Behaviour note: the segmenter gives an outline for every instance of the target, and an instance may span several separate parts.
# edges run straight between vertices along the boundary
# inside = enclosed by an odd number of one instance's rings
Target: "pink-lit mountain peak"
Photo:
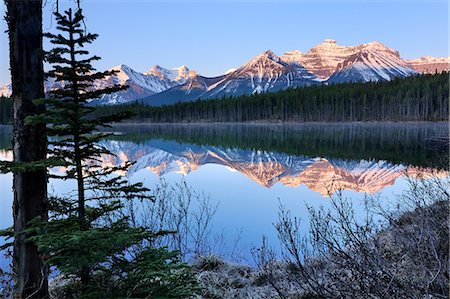
[[[326,39],[305,52],[295,50],[287,52],[283,56],[278,56],[270,50],[260,53],[238,68],[220,76],[210,78],[201,76],[183,65],[179,67],[170,69],[156,65],[142,74],[123,64],[113,68],[118,71],[117,75],[96,82],[94,88],[101,88],[113,83],[131,86],[128,90],[104,96],[100,99],[95,99],[92,104],[109,105],[133,102],[139,100],[151,105],[169,104],[181,101],[192,101],[198,99],[218,98],[226,96],[235,96],[263,92],[272,92],[292,87],[297,87],[314,84],[323,81],[331,83],[356,82],[364,82],[384,80],[391,80],[397,77],[405,77],[419,73],[430,73],[446,71],[450,69],[450,58],[437,58],[426,56],[419,59],[404,60],[396,50],[389,47],[378,41],[374,41],[357,45],[344,46],[332,39]],[[48,81],[44,84],[47,91],[57,88],[64,83]],[[0,95],[11,96],[11,85],[9,84],[0,88]]]

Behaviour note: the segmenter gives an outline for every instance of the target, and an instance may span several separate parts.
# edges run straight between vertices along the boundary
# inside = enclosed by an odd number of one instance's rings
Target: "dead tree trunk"
[[[30,162],[45,159],[47,145],[45,133],[45,125],[26,126],[24,122],[26,117],[40,112],[44,108],[33,105],[32,100],[44,97],[43,84],[44,80],[42,48],[42,0],[7,0],[7,17],[10,46],[10,59],[14,121],[13,148],[15,162]],[[35,245],[25,241],[26,236],[20,233],[27,227],[28,222],[38,216],[47,218],[47,178],[45,169],[40,170],[15,172],[13,185],[14,191],[13,216],[15,233],[13,263],[15,275],[14,286],[14,298],[44,298],[48,297],[47,271]]]

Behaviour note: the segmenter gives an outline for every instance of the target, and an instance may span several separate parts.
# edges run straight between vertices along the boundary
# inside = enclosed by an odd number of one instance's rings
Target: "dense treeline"
[[[110,137],[115,140],[130,141],[138,144],[158,140],[175,141],[179,143],[201,146],[212,146],[250,150],[255,149],[298,156],[323,157],[350,160],[386,160],[395,164],[400,163],[407,165],[442,168],[448,169],[448,147],[445,143],[441,144],[433,144],[432,139],[448,136],[448,128],[446,124],[423,124],[419,126],[412,124],[369,124],[317,124],[313,125],[277,124],[206,124],[192,125],[172,124],[136,125],[119,125],[113,129],[125,134]]]
[[[372,159],[381,160],[408,165],[442,168],[448,169],[449,150],[447,144],[432,141],[449,135],[448,127],[445,123],[433,124],[381,124],[377,123],[357,124],[316,124],[312,125],[278,124],[188,124],[116,125],[113,130],[123,134],[111,136],[112,140],[132,142],[136,144],[150,144],[154,140],[174,141],[191,146],[212,146],[226,148],[235,148],[245,150],[260,150],[298,156],[322,157],[349,160]],[[11,149],[11,129],[7,127],[0,127],[0,149]]]
[[[435,121],[448,120],[448,107],[449,90],[448,71],[441,74],[414,76],[404,79],[397,79],[389,82],[367,83],[355,83],[339,84],[328,86],[313,86],[282,91],[275,93],[252,95],[216,100],[202,100],[159,107],[153,107],[137,103],[127,105],[107,106],[96,112],[96,116],[107,115],[118,112],[131,111],[135,114],[134,120],[145,120],[151,122],[236,122],[259,121],[295,121],[299,122],[308,121]],[[0,97],[0,124],[10,123],[12,112],[12,104],[10,99]]]
[[[0,151],[5,150],[11,150],[12,148],[12,128],[9,126],[0,126]]]
[[[11,122],[12,118],[12,101],[10,98],[0,97],[0,124],[8,124]]]
[[[189,122],[204,121],[227,122],[268,121],[291,121],[295,122],[314,121],[436,121],[448,119],[448,104],[449,90],[448,73],[414,76],[408,78],[396,79],[390,82],[356,83],[339,84],[327,86],[323,85],[284,90],[279,92],[244,96],[217,100],[202,100],[159,107],[152,107],[138,104],[105,107],[100,114],[108,114],[125,110],[131,110],[136,114],[135,118],[152,122]]]

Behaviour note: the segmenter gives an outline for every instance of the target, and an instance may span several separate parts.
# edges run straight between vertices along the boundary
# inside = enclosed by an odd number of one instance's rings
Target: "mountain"
[[[132,142],[120,141],[105,141],[101,144],[117,155],[101,162],[110,165],[116,165],[128,161],[136,162],[125,175],[131,176],[144,169],[161,176],[171,173],[179,173],[186,175],[199,169],[204,165],[210,164],[221,165],[239,172],[260,185],[269,188],[278,183],[291,187],[305,185],[310,189],[324,196],[332,194],[341,189],[373,193],[377,192],[388,186],[393,185],[396,179],[407,174],[411,176],[424,175],[447,176],[448,172],[389,163],[388,161],[327,159],[317,157],[297,156],[276,152],[207,146],[200,146],[189,144],[183,144],[173,141],[152,140],[152,141],[137,144]]]
[[[143,102],[150,105],[156,106],[173,104],[179,102],[184,102],[193,101],[203,97],[207,91],[208,91],[209,87],[223,80],[227,76],[225,75],[217,77],[209,78],[198,75],[195,75],[187,79],[187,80],[184,84],[173,87],[167,90],[144,99],[142,99]]]
[[[423,178],[432,177],[448,177],[448,171],[396,164],[383,160],[365,160],[327,159],[319,157],[299,156],[276,152],[260,150],[241,149],[233,147],[204,146],[182,143],[170,140],[155,139],[150,141],[136,143],[127,141],[109,140],[100,141],[100,145],[105,147],[112,152],[115,156],[101,155],[100,162],[104,165],[119,165],[126,161],[137,162],[125,173],[117,173],[130,177],[141,171],[149,171],[159,176],[163,176],[170,173],[179,173],[186,175],[198,170],[205,165],[211,164],[224,166],[233,171],[237,171],[258,184],[269,189],[278,183],[291,187],[297,187],[303,185],[324,196],[334,193],[340,189],[374,193],[394,184],[397,178],[407,175],[411,177],[419,176]],[[12,150],[0,150],[0,161],[12,161]]]
[[[231,71],[221,77],[208,78],[197,76],[193,78],[184,84],[173,88],[159,94],[146,98],[143,102],[153,105],[171,104],[177,102],[191,101],[197,99],[222,98],[228,96],[237,96],[247,94],[266,92],[271,92],[292,87],[302,86],[317,83],[316,77],[300,65],[286,62],[269,50],[255,57],[237,69]]]
[[[401,59],[399,53],[393,49],[389,48],[378,42],[374,42],[353,46],[339,46],[335,40],[327,39],[320,44],[312,48],[308,52],[304,53],[297,50],[286,52],[281,58],[287,62],[299,64],[303,66],[310,72],[319,78],[331,83],[356,82],[364,82],[384,80],[390,80],[396,77],[406,77],[417,73],[409,62]]]
[[[10,97],[12,93],[12,89],[11,84],[6,84],[8,85],[5,85],[1,87],[0,88],[0,97]]]
[[[335,40],[327,39],[304,54],[297,50],[286,52],[283,56],[279,57],[269,50],[258,55],[234,71],[227,72],[224,76],[214,78],[196,77],[182,85],[177,86],[147,98],[143,102],[155,106],[202,99],[219,98],[264,92],[271,92],[283,89],[319,83],[370,82],[370,81],[391,80],[397,77],[405,77],[417,74],[410,63],[402,59],[397,51],[387,47],[378,41],[354,46],[340,46]],[[441,60],[436,60],[441,64]]]
[[[329,78],[336,70],[337,66],[347,58],[357,52],[357,46],[341,46],[337,44],[336,40],[329,39],[325,39],[322,43],[315,46],[305,53],[303,53],[297,50],[287,52],[280,58],[289,63],[295,63],[303,66],[310,72],[319,78],[325,80]]]
[[[92,101],[92,105],[110,105],[127,103],[156,94],[157,94],[177,85],[184,84],[190,76],[194,76],[195,72],[189,70],[185,65],[171,70],[161,67],[157,65],[153,67],[148,71],[144,73],[137,72],[125,65],[121,65],[111,69],[119,72],[114,75],[107,78],[103,81],[95,84],[102,85],[109,85],[113,84],[126,85],[130,87],[123,91],[112,94],[104,95],[100,98]]]
[[[186,83],[188,79],[197,75],[196,71],[191,70],[184,65],[177,68],[169,69],[164,68],[158,65],[155,65],[143,74],[148,76],[151,75],[158,77],[161,81],[165,81],[169,80],[171,82],[175,82],[179,85]]]
[[[48,78],[44,83],[44,91],[47,92],[51,90],[59,88],[65,85],[63,84],[65,83],[56,82],[54,78]],[[9,97],[12,95],[12,86],[10,82],[9,84],[5,85],[4,86],[0,88],[0,96]]]
[[[291,64],[286,62],[269,50],[258,55],[236,70],[226,75],[224,79],[209,87],[203,98],[220,98],[226,96],[235,96],[247,94],[266,92],[271,92],[283,89],[311,84],[316,82],[315,76],[307,71],[303,66],[296,64]]]
[[[364,82],[390,80],[397,77],[405,77],[417,74],[405,61],[401,59],[399,53],[393,49],[389,48],[378,42],[373,42],[358,46],[356,52],[337,65],[336,70],[327,82],[332,83],[355,82]]]
[[[102,80],[97,80],[94,84],[95,89],[103,88],[112,84],[127,85],[130,87],[126,90],[108,95],[103,95],[101,98],[95,99],[90,103],[93,105],[111,105],[127,103],[155,94],[160,93],[170,88],[187,82],[189,78],[197,76],[196,72],[191,70],[184,66],[172,69],[167,69],[157,65],[151,68],[145,73],[138,72],[126,65],[120,65],[108,70],[118,71],[117,73]],[[47,91],[61,87],[62,83],[55,83],[54,78],[50,78],[45,81],[44,88],[47,93]],[[11,96],[11,85],[9,84],[0,89],[0,95],[7,96]]]
[[[425,56],[417,59],[406,60],[406,61],[410,67],[418,72],[428,74],[432,74],[436,72],[440,73],[444,71],[450,71],[450,57],[438,58],[433,57],[429,56]]]
[[[257,55],[245,64],[236,69],[230,69],[223,75],[210,78],[202,76],[183,65],[177,68],[169,69],[156,65],[143,73],[137,72],[125,65],[120,65],[112,69],[119,72],[115,75],[95,83],[93,88],[101,88],[114,83],[131,86],[126,90],[110,95],[106,95],[92,101],[92,105],[110,105],[126,103],[141,100],[146,103],[155,106],[180,102],[193,101],[197,99],[208,99],[264,92],[271,92],[283,89],[319,83],[367,82],[371,81],[390,80],[396,77],[404,77],[421,73],[428,73],[441,72],[450,69],[450,58],[437,58],[426,56],[418,59],[404,60],[396,50],[389,48],[378,42],[349,46],[342,46],[330,38],[325,40],[304,53],[298,50],[285,52],[281,57],[269,50]],[[7,85],[0,88],[0,95],[11,96],[11,86]],[[44,86],[46,91],[59,87],[55,82],[47,81]]]

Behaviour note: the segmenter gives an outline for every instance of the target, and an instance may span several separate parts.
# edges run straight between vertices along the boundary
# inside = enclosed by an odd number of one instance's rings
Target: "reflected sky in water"
[[[246,253],[244,258],[249,259],[248,249],[259,244],[263,234],[276,246],[276,234],[272,224],[277,220],[278,207],[281,203],[291,210],[292,214],[306,220],[307,214],[305,203],[314,207],[329,206],[328,194],[342,188],[346,197],[350,198],[359,210],[366,192],[380,194],[388,200],[408,187],[404,173],[414,176],[418,174],[446,176],[447,172],[442,167],[446,165],[448,151],[432,142],[436,137],[448,136],[448,124],[318,124],[311,125],[123,125],[115,127],[114,131],[121,134],[101,143],[115,153],[116,157],[104,157],[103,164],[117,164],[127,160],[137,162],[126,175],[133,181],[143,181],[148,188],[153,188],[161,178],[170,183],[178,183],[183,180],[195,190],[209,197],[212,204],[218,203],[219,207],[212,224],[214,235],[224,234],[226,243],[230,246],[238,232],[242,231],[240,245]],[[0,205],[0,227],[11,226],[12,175],[0,175],[1,200]],[[0,130],[0,159],[11,159],[9,148],[10,130],[2,126]],[[56,193],[69,192],[75,184],[64,182],[51,182],[50,190]]]

